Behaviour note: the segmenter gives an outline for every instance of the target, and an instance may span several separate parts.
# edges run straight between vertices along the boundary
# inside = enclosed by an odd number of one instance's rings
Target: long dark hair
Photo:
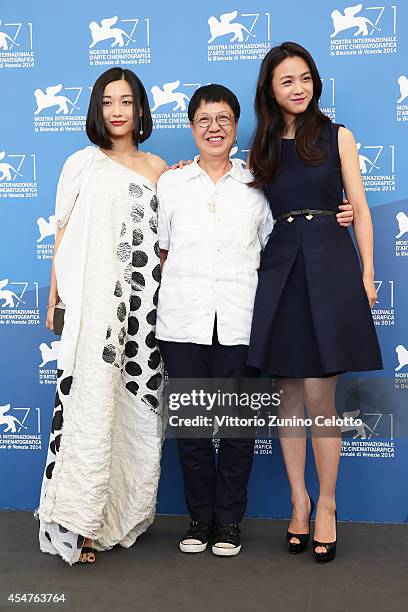
[[[141,143],[148,139],[152,131],[152,119],[147,95],[144,86],[138,77],[131,70],[114,67],[106,71],[100,75],[93,86],[86,121],[86,132],[90,141],[105,149],[112,149],[113,144],[105,125],[103,118],[103,96],[105,88],[111,82],[124,79],[128,82],[132,91],[133,99],[133,114],[134,120],[133,141],[136,147]],[[142,122],[143,134],[139,134]]]
[[[331,120],[319,110],[318,104],[322,90],[322,83],[315,63],[309,52],[297,43],[291,42],[285,42],[269,50],[262,62],[258,79],[255,100],[255,110],[257,122],[249,157],[249,164],[254,176],[251,186],[255,188],[263,188],[279,170],[281,154],[281,138],[284,134],[286,127],[282,112],[273,94],[272,87],[272,77],[274,69],[286,58],[298,56],[306,62],[310,71],[313,83],[313,97],[306,110],[295,119],[295,138],[297,153],[307,164],[314,165],[322,163],[326,156],[326,152],[317,146],[323,125]]]

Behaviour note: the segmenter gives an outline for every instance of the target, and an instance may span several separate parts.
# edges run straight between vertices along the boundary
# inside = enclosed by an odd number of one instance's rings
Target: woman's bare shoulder
[[[152,153],[146,153],[144,158],[147,163],[158,172],[162,172],[164,169],[168,167],[167,162],[157,155],[156,155]]]
[[[347,143],[354,142],[354,137],[352,131],[345,127],[341,126],[340,126],[338,130],[338,134],[339,144],[340,142]]]

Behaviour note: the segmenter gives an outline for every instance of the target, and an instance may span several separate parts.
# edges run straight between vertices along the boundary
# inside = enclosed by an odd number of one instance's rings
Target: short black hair
[[[102,148],[107,149],[112,149],[113,144],[105,125],[103,118],[103,96],[106,86],[111,82],[124,79],[131,87],[133,98],[133,108],[134,120],[133,141],[136,146],[148,139],[151,134],[153,125],[148,99],[145,89],[142,83],[135,73],[130,70],[118,67],[114,67],[106,71],[100,75],[93,86],[86,121],[86,132],[90,141]],[[140,136],[141,119],[140,115],[142,115],[142,120],[143,134]]]
[[[238,120],[240,116],[240,105],[235,94],[225,86],[218,84],[208,84],[197,89],[191,98],[188,107],[188,117],[191,123],[194,119],[195,114],[202,101],[208,103],[225,101],[230,107],[233,112],[235,119]]]

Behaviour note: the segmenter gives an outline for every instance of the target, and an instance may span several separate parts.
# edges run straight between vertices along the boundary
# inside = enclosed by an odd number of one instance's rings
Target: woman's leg
[[[305,427],[281,426],[279,430],[280,443],[288,477],[291,489],[291,499],[293,507],[292,519],[289,525],[289,531],[293,533],[304,534],[308,533],[309,527],[310,502],[305,483],[306,435]],[[304,405],[305,401],[304,390],[304,379],[284,379],[280,381],[281,401],[278,412],[279,418],[289,418],[293,417],[304,418]],[[294,537],[289,541],[294,544],[299,544],[299,539]]]
[[[313,424],[312,429],[312,443],[320,487],[320,492],[317,506],[314,539],[323,542],[331,542],[336,539],[335,516],[336,505],[335,494],[341,448],[341,432],[339,426],[317,426]],[[305,393],[307,409],[310,417],[313,421],[318,416],[329,418],[337,415],[335,405],[335,396],[337,380],[337,376],[323,378],[311,378],[305,379]],[[316,553],[327,553],[326,548],[317,546]]]

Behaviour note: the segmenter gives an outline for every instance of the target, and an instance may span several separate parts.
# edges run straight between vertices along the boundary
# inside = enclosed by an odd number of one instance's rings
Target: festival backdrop
[[[286,40],[296,41],[308,48],[316,59],[323,82],[322,108],[329,117],[353,130],[359,149],[360,165],[375,228],[375,264],[378,301],[372,312],[380,339],[385,367],[383,372],[344,376],[338,388],[338,413],[360,417],[363,425],[343,432],[343,448],[337,495],[340,520],[403,522],[408,521],[408,447],[407,440],[408,336],[408,137],[408,3],[404,0],[367,1],[355,5],[343,0],[242,0],[177,3],[160,0],[150,4],[125,0],[115,6],[106,0],[64,3],[2,0],[0,7],[0,248],[0,508],[31,509],[37,506],[51,420],[59,339],[44,328],[53,243],[55,190],[61,168],[68,155],[87,144],[84,128],[91,87],[98,75],[113,65],[128,67],[138,73],[148,92],[154,119],[154,133],[144,147],[172,163],[195,154],[185,107],[198,86],[211,82],[226,84],[236,93],[243,108],[234,155],[245,160],[254,126],[253,100],[259,64],[270,47]],[[258,440],[250,485],[248,515],[260,517],[287,517],[290,513],[289,491],[278,441],[267,438]],[[174,514],[186,512],[174,440],[165,443],[158,512]],[[318,489],[312,453],[308,454],[307,481],[314,497]],[[353,313],[344,312],[344,327]]]

